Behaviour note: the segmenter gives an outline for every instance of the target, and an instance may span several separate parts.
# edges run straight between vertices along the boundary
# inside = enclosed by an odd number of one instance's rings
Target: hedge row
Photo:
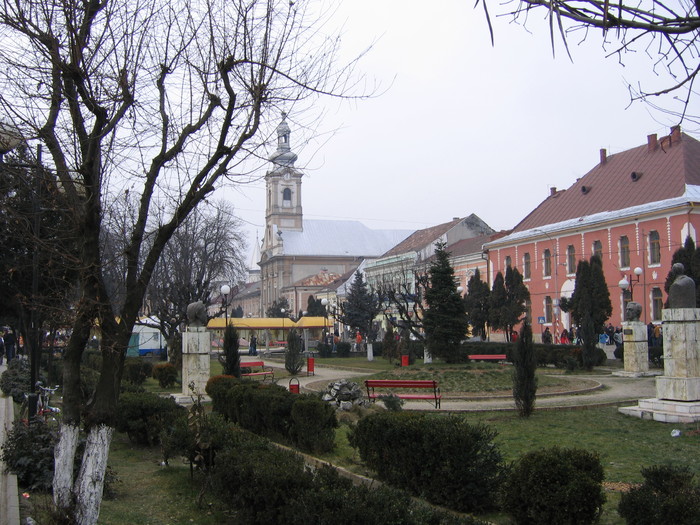
[[[334,408],[320,399],[317,395],[293,394],[279,385],[246,380],[241,381],[228,377],[213,378],[208,382],[206,391],[212,399],[214,410],[220,413],[229,420],[256,434],[290,443],[308,452],[326,452],[334,449],[335,429],[338,425]]]
[[[423,497],[436,504],[445,505],[456,510],[469,512],[495,508],[498,490],[506,475],[507,469],[501,454],[492,442],[497,433],[484,425],[471,425],[462,417],[405,413],[381,413],[362,418],[349,437],[352,446],[358,449],[364,462],[377,473],[379,479],[406,490],[417,496]]]
[[[415,503],[406,492],[383,486],[372,487],[354,486],[350,480],[340,477],[336,470],[329,467],[311,470],[305,466],[303,458],[296,453],[279,449],[265,440],[238,433],[228,441],[232,444],[218,455],[211,477],[211,485],[214,493],[236,511],[236,517],[241,523],[256,524],[284,523],[290,525],[322,524],[405,525],[474,525],[483,523],[468,517],[459,517]]]

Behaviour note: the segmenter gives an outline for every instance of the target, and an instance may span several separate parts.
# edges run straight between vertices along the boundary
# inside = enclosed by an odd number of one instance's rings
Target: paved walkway
[[[613,376],[610,369],[600,368],[590,374],[570,376],[573,379],[587,379],[595,384],[595,388],[573,394],[569,391],[557,394],[539,394],[536,399],[536,409],[548,409],[599,406],[625,404],[636,405],[639,399],[652,398],[656,396],[655,377],[631,378]],[[515,410],[513,396],[505,396],[484,396],[456,399],[451,399],[447,396],[442,396],[441,411],[461,412],[499,410]],[[366,369],[350,368],[345,369],[318,365],[318,360],[315,369],[315,375],[307,377],[304,371],[298,378],[301,390],[316,391],[323,390],[329,382],[339,379],[374,374]],[[429,402],[407,401],[404,405],[404,409],[419,410],[435,410]],[[266,364],[278,368],[284,368],[283,363],[266,359]],[[277,383],[288,388],[289,378],[279,379]],[[569,376],[556,376],[565,379]]]
[[[0,525],[19,525],[20,521],[18,491],[16,476],[5,472],[5,464],[0,460]],[[14,417],[14,408],[12,398],[8,396],[7,397],[0,393],[0,449],[4,443],[7,432],[11,428]],[[0,375],[6,368],[6,364],[0,365]]]

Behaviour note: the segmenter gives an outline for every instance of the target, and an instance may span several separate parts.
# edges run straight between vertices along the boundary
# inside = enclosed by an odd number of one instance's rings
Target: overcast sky
[[[298,131],[305,116],[289,115],[292,149],[300,156],[297,165],[305,172],[302,188],[304,218],[319,219],[358,219],[373,228],[421,229],[475,213],[496,230],[512,228],[548,195],[550,187],[567,188],[597,164],[601,147],[613,154],[645,143],[648,133],[666,134],[676,120],[641,103],[630,104],[626,82],[653,81],[648,61],[620,66],[614,58],[605,58],[600,31],[590,33],[583,44],[577,36],[569,40],[573,63],[559,44],[554,58],[543,12],[530,18],[531,33],[503,18],[494,21],[495,43],[492,47],[483,11],[470,0],[410,1],[351,0],[343,2],[335,19],[344,24],[343,45],[349,57],[375,40],[374,47],[360,65],[368,78],[378,81],[386,91],[373,99],[353,102],[327,101],[316,139]],[[264,180],[227,195],[245,222],[251,245],[257,232],[262,239],[265,207]],[[684,124],[684,130],[698,137],[693,128]]]

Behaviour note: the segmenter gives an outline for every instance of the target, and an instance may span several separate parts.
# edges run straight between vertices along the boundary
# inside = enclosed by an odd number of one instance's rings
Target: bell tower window
[[[292,193],[290,188],[285,188],[283,191],[283,207],[288,208],[292,207],[292,201],[291,203]]]

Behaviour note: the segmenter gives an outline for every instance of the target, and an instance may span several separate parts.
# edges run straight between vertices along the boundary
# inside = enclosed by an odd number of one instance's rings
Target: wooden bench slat
[[[468,356],[470,360],[506,360],[506,355],[504,354],[476,354],[474,355],[470,355]]]
[[[247,361],[239,363],[241,368],[259,368],[263,370],[255,372],[252,371],[247,373],[241,373],[241,377],[248,377],[263,376],[263,382],[266,376],[270,376],[272,381],[274,381],[274,370],[269,366],[266,367],[265,363],[262,361]]]

